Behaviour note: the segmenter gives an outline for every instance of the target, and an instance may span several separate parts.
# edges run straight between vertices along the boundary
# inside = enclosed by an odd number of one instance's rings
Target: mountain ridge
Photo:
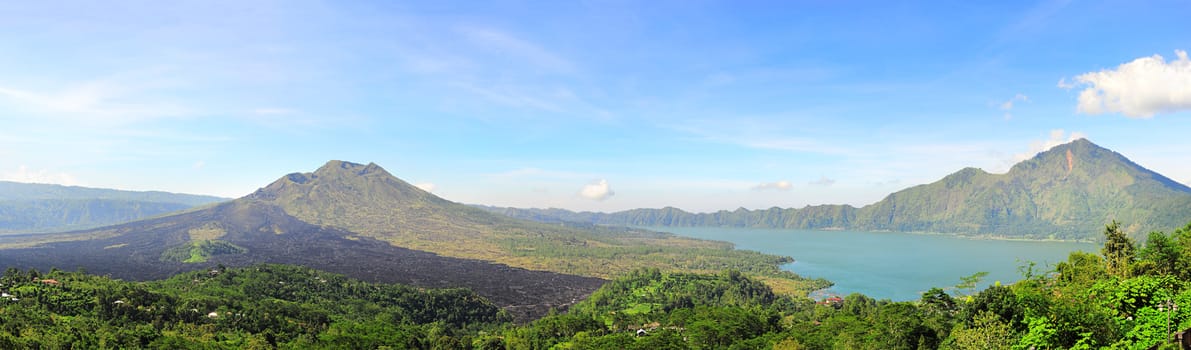
[[[97,273],[137,280],[160,278],[180,272],[219,265],[244,266],[260,263],[297,264],[370,281],[397,282],[426,287],[468,287],[521,316],[540,316],[552,308],[564,308],[592,292],[609,277],[643,268],[677,271],[714,272],[731,268],[760,277],[790,293],[802,294],[831,285],[823,280],[806,280],[778,267],[792,258],[735,250],[730,243],[699,240],[651,231],[576,225],[553,225],[510,218],[440,198],[398,179],[376,164],[363,164],[332,160],[313,172],[287,174],[242,198],[198,209],[106,227],[56,234],[0,236],[0,267],[84,269]]]
[[[136,220],[229,200],[221,197],[174,193],[159,191],[133,191],[48,184],[25,183],[0,180],[0,234],[52,232],[86,229]]]
[[[578,222],[605,225],[646,226],[710,226],[809,229],[849,229],[875,231],[924,232],[1036,239],[1097,240],[1103,225],[1113,220],[1122,221],[1124,230],[1136,236],[1155,230],[1167,230],[1179,227],[1191,216],[1191,188],[1141,166],[1118,153],[1099,146],[1084,138],[1052,148],[1016,164],[1003,174],[993,174],[978,168],[964,168],[931,183],[912,186],[888,195],[880,201],[859,208],[848,205],[821,205],[798,208],[779,208],[691,213],[670,207],[658,209],[635,209],[612,213],[574,212],[558,209],[482,208],[509,216],[549,222]]]

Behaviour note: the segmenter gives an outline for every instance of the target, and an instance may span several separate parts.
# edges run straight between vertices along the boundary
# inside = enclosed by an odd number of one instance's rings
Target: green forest
[[[1176,331],[1191,327],[1191,224],[1170,233],[1152,232],[1142,245],[1131,240],[1115,221],[1105,226],[1101,252],[1073,252],[1065,262],[1046,267],[1027,263],[1021,266],[1022,281],[976,289],[980,273],[957,279],[958,286],[931,289],[915,302],[890,302],[856,294],[819,301],[777,292],[742,271],[730,270],[712,274],[667,272],[646,267],[616,277],[582,302],[527,323],[515,324],[506,312],[466,289],[423,289],[399,285],[364,282],[303,267],[283,265],[258,265],[241,268],[218,267],[185,273],[161,281],[129,282],[78,272],[7,269],[0,280],[0,349],[140,348],[179,349],[309,349],[313,348],[394,349],[1008,349],[1179,348],[1168,341]]]

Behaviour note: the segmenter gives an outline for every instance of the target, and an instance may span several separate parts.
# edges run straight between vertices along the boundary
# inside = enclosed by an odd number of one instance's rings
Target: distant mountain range
[[[0,181],[0,233],[57,232],[90,228],[131,221],[186,209],[207,204],[225,201],[230,199],[211,196],[180,194],[155,191],[143,192],[56,185]]]
[[[1137,236],[1155,230],[1170,231],[1191,221],[1191,188],[1136,164],[1120,154],[1096,145],[1084,138],[1053,148],[1015,165],[1006,174],[991,174],[975,168],[965,168],[933,183],[911,187],[891,194],[879,202],[859,208],[847,205],[823,205],[800,208],[722,211],[711,213],[691,213],[675,208],[637,209],[611,213],[576,212],[559,209],[529,209],[481,207],[507,216],[546,222],[573,222],[603,225],[638,226],[700,226],[881,231],[922,232],[1037,239],[1093,240],[1101,238],[1104,225],[1112,220],[1120,221],[1126,231]]]
[[[312,173],[291,173],[243,198],[163,216],[95,229],[53,234],[0,235],[0,268],[75,269],[131,280],[163,278],[183,271],[213,267],[217,265],[244,266],[259,263],[297,264],[370,281],[402,283],[425,287],[467,287],[519,316],[540,317],[553,307],[561,308],[585,297],[603,283],[602,278],[646,267],[665,270],[710,272],[733,268],[802,292],[829,286],[825,280],[806,281],[779,269],[780,264],[790,262],[790,258],[732,249],[729,243],[690,239],[651,231],[576,225],[546,224],[510,218],[440,198],[396,178],[377,165],[330,161]]]

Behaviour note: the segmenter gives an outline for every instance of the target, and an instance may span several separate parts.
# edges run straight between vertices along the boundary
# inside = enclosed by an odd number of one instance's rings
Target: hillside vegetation
[[[557,348],[564,349],[1051,349],[1178,349],[1179,345],[1166,342],[1176,333],[1191,326],[1191,223],[1169,234],[1153,232],[1144,246],[1136,246],[1115,221],[1102,230],[1106,242],[1100,254],[1077,252],[1048,272],[1028,262],[1021,268],[1025,279],[1011,286],[994,285],[976,293],[965,290],[972,284],[949,290],[934,287],[913,303],[875,300],[860,294],[819,302],[771,294],[764,286],[731,272],[710,276],[639,271],[609,283],[565,315],[549,316],[505,336],[509,349]]]
[[[512,217],[547,222],[571,222],[620,226],[714,226],[804,229],[843,229],[875,231],[926,232],[1016,238],[1077,240],[1097,240],[1097,223],[1115,220],[1130,223],[1122,230],[1137,237],[1151,231],[1180,225],[1191,213],[1191,188],[1137,165],[1120,154],[1098,146],[1084,138],[1048,150],[1014,166],[1006,174],[991,174],[975,168],[963,169],[933,183],[911,187],[891,194],[879,202],[859,208],[846,205],[824,205],[801,208],[723,211],[699,214],[686,212],[676,208],[637,209],[613,213],[572,212],[559,209],[482,208]]]
[[[148,192],[126,191],[68,186],[0,181],[0,233],[57,232],[90,228],[132,221],[226,200],[218,197],[181,194],[153,191]]]
[[[1178,349],[1168,339],[1191,323],[1191,223],[1169,234],[1153,232],[1144,246],[1137,246],[1114,221],[1102,230],[1106,242],[1100,254],[1077,252],[1047,272],[1028,262],[1021,267],[1025,279],[1013,285],[994,285],[976,292],[969,289],[979,273],[961,280],[957,288],[932,288],[914,302],[879,301],[860,294],[820,301],[774,293],[767,285],[734,270],[711,274],[677,273],[641,268],[612,280],[564,313],[553,313],[524,324],[508,323],[509,316],[484,299],[461,289],[416,289],[399,285],[365,283],[309,269],[279,265],[262,265],[233,269],[219,267],[182,274],[161,282],[133,283],[79,273],[8,270],[0,279],[0,348],[70,348],[251,349],[382,348],[421,349],[1037,349]]]
[[[261,263],[295,264],[346,275],[370,282],[400,283],[426,288],[466,287],[487,298],[521,320],[539,317],[553,307],[561,308],[588,295],[605,281],[596,278],[522,269],[476,260],[446,257],[427,252],[403,248],[334,228],[309,224],[287,215],[278,207],[257,201],[232,201],[204,209],[100,229],[52,236],[57,239],[73,239],[54,242],[21,242],[19,247],[0,250],[0,268],[38,269],[43,271],[56,267],[68,270],[83,269],[99,274],[130,280],[150,280],[166,278],[181,272],[208,269],[218,266],[249,266]]]
[[[384,345],[394,348],[460,348],[459,338],[450,337],[474,326],[507,321],[509,317],[493,304],[469,291],[460,289],[420,289],[399,285],[367,283],[305,268],[281,265],[259,265],[245,268],[228,269],[219,267],[177,275],[167,280],[148,283],[132,283],[80,273],[53,271],[43,275],[36,271],[8,270],[1,278],[0,289],[8,296],[0,300],[0,349],[78,349],[154,348],[167,349],[375,348]]]

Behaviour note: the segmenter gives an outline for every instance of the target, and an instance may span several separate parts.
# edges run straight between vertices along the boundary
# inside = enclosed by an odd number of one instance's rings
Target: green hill
[[[121,223],[227,200],[220,197],[171,193],[156,191],[128,191],[82,187],[0,181],[0,233],[61,232]]]
[[[879,231],[925,232],[1035,239],[1095,240],[1102,225],[1112,220],[1129,223],[1123,230],[1133,235],[1178,227],[1191,216],[1191,188],[1149,170],[1110,150],[1100,147],[1084,138],[1052,148],[1014,166],[1006,174],[991,174],[975,168],[966,168],[933,183],[911,187],[891,194],[881,201],[859,208],[846,205],[827,205],[782,209],[720,211],[713,213],[690,213],[675,208],[637,209],[613,213],[577,213],[556,209],[484,208],[508,216],[550,222],[578,222],[605,225],[650,226],[716,226],[807,229],[845,229]]]
[[[1037,238],[1087,239],[1097,237],[1102,224],[1114,220],[1130,224],[1124,231],[1137,234],[1180,227],[1191,215],[1191,189],[1136,164],[1119,154],[1082,139],[1052,148],[1014,166],[1005,174],[990,174],[971,167],[950,175],[937,182],[900,191],[879,202],[861,209],[853,226],[866,229],[966,233]]]
[[[244,198],[280,206],[288,214],[308,223],[336,227],[398,246],[437,253],[446,256],[491,261],[525,268],[607,278],[639,268],[649,267],[672,270],[713,272],[729,268],[772,277],[789,275],[776,267],[792,259],[736,250],[728,243],[691,239],[651,231],[604,227],[549,224],[511,218],[440,198],[398,179],[376,164],[365,165],[339,161],[330,161],[312,173],[293,173],[279,179]],[[786,285],[785,292],[793,291]],[[808,286],[794,287],[803,290]]]
[[[569,224],[547,224],[510,218],[439,198],[396,178],[377,165],[332,161],[313,172],[288,174],[248,196],[212,206],[107,227],[53,234],[0,236],[0,267],[79,269],[134,280],[162,278],[180,272],[217,266],[244,266],[260,263],[298,264],[369,281],[405,283],[421,287],[467,287],[507,309],[514,317],[540,316],[552,308],[563,308],[592,292],[608,278],[644,267],[670,272],[713,272],[731,268],[756,277],[785,294],[802,294],[831,285],[825,280],[806,280],[779,267],[793,258],[733,249],[731,243],[693,239],[644,230]]]

